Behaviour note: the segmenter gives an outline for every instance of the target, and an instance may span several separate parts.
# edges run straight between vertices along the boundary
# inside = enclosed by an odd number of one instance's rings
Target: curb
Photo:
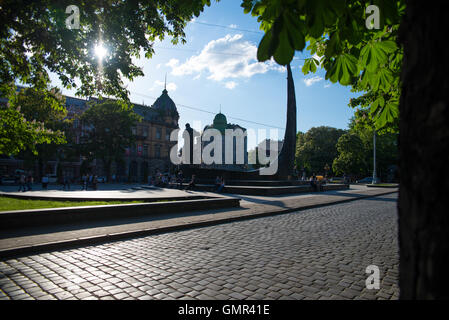
[[[52,225],[70,222],[93,221],[111,218],[123,218],[145,216],[183,211],[187,212],[208,209],[216,209],[238,207],[240,199],[228,197],[213,198],[175,201],[167,202],[156,202],[129,204],[103,205],[54,208],[23,210],[19,210],[0,212],[0,230],[11,228],[17,228],[31,226],[41,226]]]
[[[29,254],[37,254],[52,251],[58,249],[58,250],[74,248],[82,246],[106,243],[126,239],[165,233],[169,232],[185,230],[216,225],[233,222],[240,221],[250,220],[264,217],[273,216],[322,207],[376,197],[389,194],[397,193],[399,190],[383,192],[375,195],[363,195],[348,199],[336,200],[331,202],[309,205],[293,208],[270,211],[252,214],[212,220],[178,224],[164,227],[154,228],[150,228],[134,231],[128,231],[103,235],[45,243],[29,246],[18,247],[9,249],[0,249],[0,258],[4,259]]]

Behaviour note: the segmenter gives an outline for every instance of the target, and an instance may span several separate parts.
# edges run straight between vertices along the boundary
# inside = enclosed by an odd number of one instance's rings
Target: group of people
[[[32,175],[31,174],[25,175],[26,174],[21,174],[19,178],[19,187],[18,192],[22,191],[23,192],[32,190],[32,184],[34,179]]]
[[[318,179],[316,175],[314,174],[313,174],[309,181],[310,181],[310,184],[314,192],[315,191],[323,191],[323,185],[326,184],[327,180],[326,177],[321,178],[323,179]]]
[[[218,192],[222,192],[225,186],[225,181],[223,177],[221,177],[217,176],[215,180],[215,186],[214,191]]]
[[[93,190],[97,190],[98,179],[97,175],[89,174],[90,175],[84,174],[83,174],[81,179],[82,189],[80,190],[85,190],[87,191],[90,186]]]
[[[176,184],[177,180],[176,176],[173,174],[171,175],[167,174],[162,174],[158,169],[156,173],[154,176],[148,176],[148,184],[151,185],[159,187],[171,187]]]
[[[156,175],[148,177],[148,184],[159,187],[167,187],[171,188],[176,186],[178,189],[185,190],[194,190],[197,183],[197,179],[195,174],[193,174],[190,180],[185,187],[183,186],[184,180],[184,176],[182,170],[178,171],[177,174],[163,174],[157,169]],[[221,177],[217,176],[215,180],[214,187],[214,192],[222,192],[225,186],[225,180]]]

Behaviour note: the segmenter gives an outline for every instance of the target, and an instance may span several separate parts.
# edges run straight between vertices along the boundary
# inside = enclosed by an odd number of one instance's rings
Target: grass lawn
[[[145,201],[77,201],[57,201],[35,200],[15,199],[17,198],[4,197],[0,196],[0,211],[25,210],[30,209],[53,208],[63,207],[84,206],[97,205],[120,204],[141,203]]]
[[[395,183],[379,183],[377,184],[367,184],[367,186],[376,187],[399,187],[399,184]]]

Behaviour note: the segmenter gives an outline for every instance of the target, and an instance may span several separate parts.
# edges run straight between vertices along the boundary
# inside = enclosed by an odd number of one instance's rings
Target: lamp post
[[[378,180],[376,166],[376,130],[373,130],[373,179],[372,184],[376,184],[379,182]]]
[[[325,178],[327,178],[328,170],[329,172],[330,168],[328,164],[326,163],[324,167],[325,173]]]

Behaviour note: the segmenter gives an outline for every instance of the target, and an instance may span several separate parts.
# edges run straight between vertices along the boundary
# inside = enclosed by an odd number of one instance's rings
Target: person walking
[[[195,184],[196,182],[195,175],[194,176],[193,174],[190,182],[186,188],[184,189],[187,190],[193,190],[194,187],[195,189],[196,184]]]
[[[92,178],[92,184],[93,190],[97,190],[97,187],[98,179],[96,175],[95,174]]]
[[[224,178],[221,178],[221,182],[218,188],[217,187],[217,192],[220,193],[223,191],[225,186],[225,182]]]
[[[25,183],[26,179],[24,174],[21,174],[19,178],[19,187],[18,192],[22,191],[23,192],[27,191],[25,189]]]
[[[32,186],[31,188],[34,179],[33,178],[32,174],[30,173],[29,173],[26,180],[27,187],[28,191],[32,190]]]
[[[44,175],[42,178],[42,188],[45,190],[47,190],[48,185],[49,181],[49,179],[47,175]]]
[[[66,175],[64,175],[63,178],[63,190],[65,190],[67,186],[67,191],[68,190],[70,190],[70,178]]]
[[[83,173],[81,181],[82,183],[82,190],[86,190],[87,192],[87,176],[88,175],[84,174]]]
[[[313,174],[313,175],[310,179],[310,184],[313,190],[313,191],[317,191],[317,179],[315,174]]]
[[[178,188],[181,189],[182,189],[183,185],[183,179],[184,179],[182,170],[181,170],[179,172],[178,170],[177,179]]]

